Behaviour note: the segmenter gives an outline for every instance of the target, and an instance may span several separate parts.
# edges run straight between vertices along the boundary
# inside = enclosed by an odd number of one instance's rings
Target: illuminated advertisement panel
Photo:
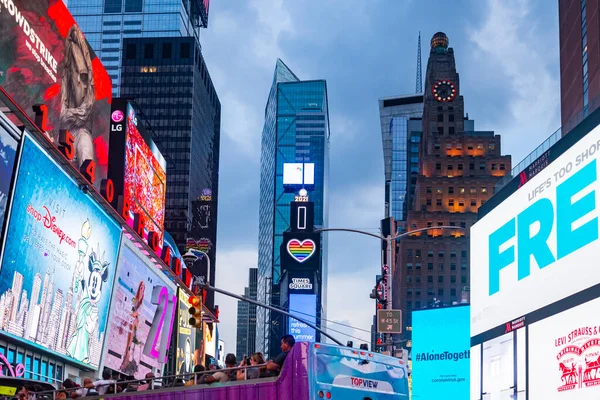
[[[25,136],[7,232],[0,276],[0,323],[3,334],[49,351],[91,368],[98,368],[106,329],[108,312],[117,260],[121,229],[76,183],[67,176],[31,138]]]
[[[130,103],[124,99],[114,99],[111,115],[110,164],[108,175],[115,184],[115,201],[113,206],[117,206],[118,198],[121,196],[129,211],[128,223],[133,227],[136,213],[140,216],[140,222],[144,228],[144,238],[147,239],[150,231],[156,232],[159,236],[159,244],[163,241],[165,210],[166,180],[166,161],[155,144],[148,135],[144,134],[134,110]]]
[[[577,307],[552,316],[529,326],[529,400],[550,400],[554,399],[575,400],[595,400],[600,398],[600,316],[598,312],[600,305],[600,300],[596,299],[585,303]]]
[[[193,275],[202,278],[206,281],[208,264],[210,262],[210,283],[214,284],[215,280],[217,227],[217,204],[213,197],[212,189],[204,188],[201,197],[206,200],[197,200],[192,202],[192,227],[189,236],[186,241],[186,252],[191,251],[197,258],[190,270]],[[214,293],[210,290],[205,300],[206,306],[211,310],[214,305]],[[206,260],[205,254],[207,254],[210,261]]]
[[[47,119],[43,128],[54,143],[59,144],[59,130],[68,130],[73,137],[68,146],[72,146],[73,163],[79,168],[87,159],[95,162],[95,184],[99,187],[102,178],[106,178],[108,165],[109,120],[112,84],[109,76],[62,0],[11,0],[0,2],[0,85],[24,111],[35,121],[33,105],[44,104],[47,108]]]
[[[320,243],[321,237],[320,233],[308,232],[283,232],[283,240],[280,248],[281,268],[288,271],[305,270],[310,270],[314,271],[319,269],[320,265]]]
[[[175,285],[128,239],[123,239],[119,258],[117,279],[114,290],[109,327],[104,366],[140,380],[149,372],[160,374],[166,360],[178,304]]]
[[[292,315],[296,315],[301,318],[313,324],[316,324],[316,308],[317,296],[313,294],[289,294],[289,311]],[[288,316],[288,333],[294,337],[296,341],[303,341],[314,342],[316,339],[316,333],[315,329],[302,322],[301,322],[294,318]]]
[[[283,186],[300,186],[304,185],[309,186],[314,186],[314,163],[283,163]]]
[[[448,393],[452,393],[452,398],[459,399],[467,399],[469,395],[470,336],[469,331],[469,306],[456,306],[452,307],[415,311],[412,314],[412,396],[414,400],[421,399],[425,400],[446,398]]]
[[[182,290],[178,288],[178,316],[176,358],[176,373],[180,375],[183,374],[192,373],[195,365],[199,364],[199,353],[196,349],[196,329],[189,324],[189,295]]]
[[[18,141],[0,124],[0,231],[2,228],[4,223],[6,210],[10,193],[10,188],[13,177],[18,145]],[[3,238],[3,229],[0,233],[0,238]]]

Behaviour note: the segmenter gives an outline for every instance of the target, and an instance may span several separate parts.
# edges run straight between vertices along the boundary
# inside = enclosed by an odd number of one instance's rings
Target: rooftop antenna
[[[421,55],[421,39],[420,32],[419,30],[418,43],[417,61],[416,80],[416,93],[422,93],[422,76]]]

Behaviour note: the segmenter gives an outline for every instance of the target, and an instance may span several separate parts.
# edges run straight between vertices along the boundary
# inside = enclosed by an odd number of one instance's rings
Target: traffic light
[[[189,321],[190,325],[196,328],[202,328],[202,300],[201,296],[190,296],[189,303],[191,306],[189,309],[190,317]]]

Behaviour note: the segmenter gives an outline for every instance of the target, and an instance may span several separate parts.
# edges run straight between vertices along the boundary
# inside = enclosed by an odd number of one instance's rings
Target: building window
[[[421,270],[421,265],[420,263],[416,263],[415,265],[415,269],[417,270]]]
[[[443,272],[444,270],[444,265],[445,264],[442,263],[438,264],[438,270],[439,272]]]
[[[428,270],[433,270],[433,263],[428,263]]]
[[[413,250],[411,249],[407,249],[406,254],[407,254],[407,258],[410,259],[413,257]]]
[[[408,275],[407,278],[407,283],[412,283],[412,276]]]
[[[439,251],[438,254],[438,258],[444,258],[444,251]]]
[[[493,143],[489,143],[488,145],[488,149],[490,150],[494,150],[495,148],[495,144]]]
[[[467,257],[467,251],[465,250],[461,250],[461,257]]]
[[[444,225],[443,222],[438,222],[437,225],[441,227],[442,226]]]
[[[431,186],[427,186],[426,189],[426,193],[432,193],[432,189]]]
[[[476,188],[472,188],[474,187],[470,188],[470,194],[476,194],[477,192]]]
[[[407,307],[409,310],[412,309],[412,301],[407,301]]]
[[[437,128],[438,132],[438,133],[441,137],[444,133],[444,128],[441,126]]]
[[[434,149],[436,150],[440,150],[440,145],[439,143],[435,143],[434,145]]]
[[[500,170],[505,170],[506,167],[505,164],[501,163],[503,164],[500,164]]]
[[[475,168],[475,164],[473,163],[469,163],[469,168],[470,170],[474,170]]]
[[[416,249],[415,252],[415,258],[419,259],[421,256],[421,251],[420,249]]]
[[[417,309],[421,308],[421,301],[415,301],[415,308]]]
[[[432,227],[432,225],[433,225],[431,221],[430,221],[428,222],[427,223],[427,227]]]
[[[460,226],[463,228],[466,228],[466,222],[460,222]]]
[[[126,47],[126,58],[131,60],[136,58],[136,44],[132,43],[128,43]]]
[[[436,187],[436,192],[439,196],[440,195],[443,193],[443,188],[439,187],[437,189]]]
[[[454,199],[449,199],[448,202],[448,206],[454,206]]]
[[[476,206],[477,204],[477,203],[476,199],[471,199],[470,203],[472,207],[473,206]]]
[[[453,170],[453,165],[452,164],[448,164],[447,166],[447,170]]]
[[[464,205],[464,200],[459,200],[458,205],[460,207],[464,207],[465,203]]]
[[[437,122],[443,122],[443,114],[438,114],[437,120],[439,121]]]
[[[457,169],[459,170],[463,170],[463,164],[461,163],[459,163],[457,167],[459,167]]]
[[[449,122],[454,122],[454,114],[449,114]]]
[[[461,269],[462,271],[466,271],[467,269],[467,264],[466,262],[462,262],[461,265]]]
[[[432,258],[434,256],[434,252],[432,251],[428,251],[428,258]]]
[[[121,13],[122,11],[122,0],[105,0],[104,9],[104,13]]]
[[[484,199],[481,200],[481,205],[485,204],[486,200]]]
[[[449,133],[450,135],[454,135],[455,133],[455,127],[451,126],[449,128]]]
[[[428,277],[428,283],[433,283],[433,277],[434,276],[430,275]]]
[[[426,198],[426,204],[427,206],[431,206],[432,204],[432,199],[428,198],[427,200]]]
[[[438,288],[438,296],[443,296],[444,294],[444,289],[442,288]]]
[[[441,206],[442,204],[442,199],[436,199],[436,204],[437,206]]]
[[[450,266],[451,271],[455,271],[456,269],[456,263],[451,263]]]
[[[483,150],[484,148],[483,144],[481,143],[480,142],[477,146],[478,150]]]
[[[436,170],[441,170],[441,163],[436,163]]]
[[[449,194],[453,194],[454,192],[454,188],[455,187],[452,186],[448,187],[448,192]]]
[[[491,166],[491,170],[496,170],[497,167],[495,163],[492,163]]]
[[[151,43],[146,43],[144,46],[144,58],[149,59],[153,58],[154,56],[154,45]]]
[[[162,50],[162,55],[163,59],[170,59],[172,55],[172,44],[170,43],[163,43]]]
[[[126,0],[125,5],[125,12],[142,12],[142,0]]]
[[[443,283],[444,281],[444,276],[442,275],[440,276],[438,276],[438,283]]]
[[[461,275],[461,282],[462,284],[466,284],[467,282],[467,278],[464,274],[462,277]]]
[[[421,291],[419,290],[415,290],[415,296],[419,297],[420,295],[421,297]]]
[[[416,276],[415,279],[415,283],[421,283],[421,278],[420,276]]]
[[[456,296],[456,289],[452,288],[454,289],[451,289],[451,296]]]
[[[457,256],[457,255],[456,251],[451,251],[450,254],[450,258],[456,258]]]
[[[412,263],[408,263],[406,264],[407,270],[412,270],[413,266],[413,265]]]
[[[189,58],[190,56],[190,44],[188,43],[181,43],[180,46],[180,58]]]
[[[479,165],[479,169],[481,170],[485,170],[486,168],[486,164],[484,163],[480,163]]]
[[[453,275],[449,278],[451,279],[450,283],[456,283],[456,277],[457,276]]]
[[[485,194],[486,192],[487,194],[487,188],[485,187],[481,187],[481,193]]]
[[[464,187],[460,187],[459,189],[459,193],[462,194],[466,193],[465,192],[465,188]]]

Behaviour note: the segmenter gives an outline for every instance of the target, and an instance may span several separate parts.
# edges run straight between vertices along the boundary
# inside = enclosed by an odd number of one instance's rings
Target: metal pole
[[[340,346],[344,346],[345,345],[315,325],[303,319],[303,317],[299,317],[288,312],[259,302],[248,298],[244,296],[237,295],[233,293],[206,284],[202,286],[205,289],[214,291],[234,298],[254,304],[261,307],[266,308],[274,312],[277,312],[293,318],[309,326],[319,332],[333,341]]]
[[[388,296],[387,301],[387,310],[393,310],[392,276],[393,276],[392,271],[393,266],[392,253],[392,247],[393,243],[392,236],[391,234],[387,236],[387,261],[388,265],[387,282],[387,292]],[[389,351],[389,355],[393,357],[392,350],[392,335],[390,332],[387,339],[387,350]],[[393,233],[393,230],[389,232]]]

